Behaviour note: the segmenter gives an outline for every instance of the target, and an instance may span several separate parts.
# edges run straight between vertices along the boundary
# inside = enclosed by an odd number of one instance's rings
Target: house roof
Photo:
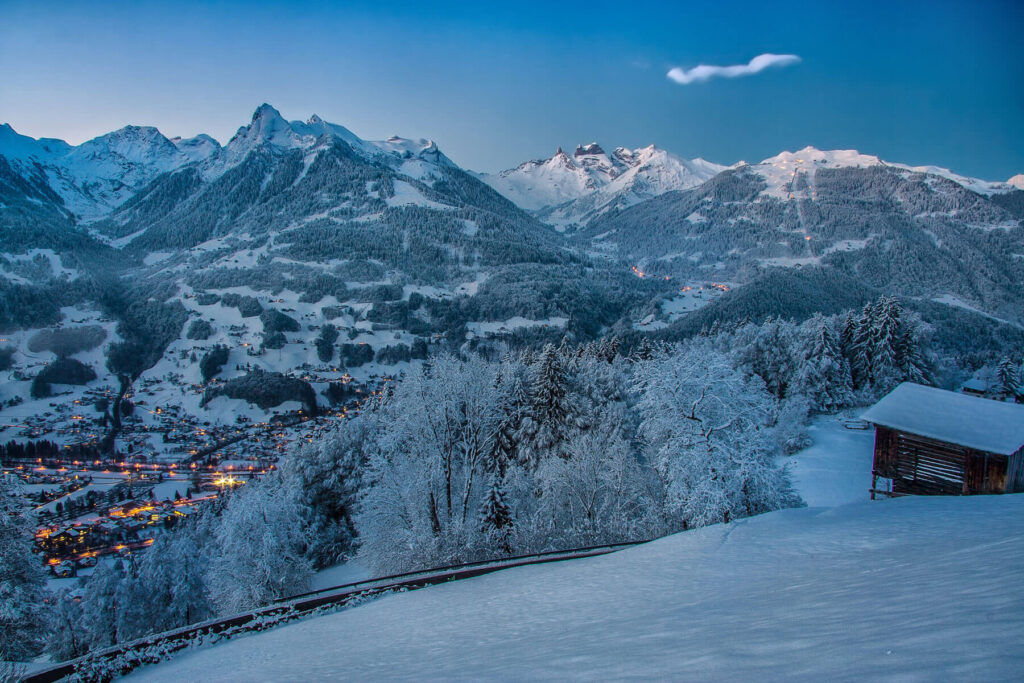
[[[978,450],[1004,455],[1011,455],[1024,447],[1024,405],[1002,402],[924,386],[908,382],[901,384],[862,415],[863,419],[874,424]]]
[[[983,393],[987,391],[988,387],[987,383],[983,380],[979,378],[971,378],[963,384],[963,390],[969,390]]]

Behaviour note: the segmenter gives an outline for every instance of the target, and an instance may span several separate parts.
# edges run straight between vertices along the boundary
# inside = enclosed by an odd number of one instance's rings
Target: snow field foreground
[[[200,650],[134,673],[132,680],[274,681],[361,680],[517,680],[526,679],[819,680],[881,679],[918,680],[1011,680],[1024,671],[1024,599],[1019,589],[1024,576],[1024,495],[960,498],[912,498],[783,511],[688,532],[598,558],[520,568],[383,598],[359,607]]]

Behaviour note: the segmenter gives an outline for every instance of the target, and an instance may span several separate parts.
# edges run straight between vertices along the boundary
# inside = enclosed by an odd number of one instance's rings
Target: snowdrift
[[[1020,642],[1024,629],[1024,601],[1018,588],[1024,578],[1024,495],[963,498],[913,498],[784,511],[677,535],[603,557],[518,569],[380,599],[365,605],[185,655],[161,665],[137,671],[132,680],[265,681],[351,679],[605,679],[637,676],[681,680],[831,680],[869,677],[919,680],[1015,678],[1024,665]]]

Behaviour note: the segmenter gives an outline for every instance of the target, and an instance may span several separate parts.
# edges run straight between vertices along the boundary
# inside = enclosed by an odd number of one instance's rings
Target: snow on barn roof
[[[1011,455],[1024,447],[1024,406],[975,397],[907,382],[900,385],[862,415],[863,419],[875,424],[961,446],[1003,455]]]
[[[980,393],[983,393],[987,391],[988,387],[987,383],[983,380],[979,378],[971,378],[963,384],[963,389],[973,391]]]

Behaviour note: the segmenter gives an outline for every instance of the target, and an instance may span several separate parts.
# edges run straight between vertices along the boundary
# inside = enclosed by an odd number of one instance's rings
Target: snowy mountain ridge
[[[559,147],[551,158],[529,161],[495,175],[481,173],[478,177],[520,207],[533,212],[541,219],[561,229],[573,223],[582,223],[614,206],[628,206],[670,190],[687,189],[700,184],[727,168],[701,159],[686,160],[653,145],[632,150],[619,146],[609,155],[596,142],[578,146],[571,157]]]
[[[734,167],[746,167],[764,178],[768,186],[764,192],[773,196],[791,198],[788,186],[792,184],[795,177],[801,174],[813,175],[813,171],[819,168],[867,168],[881,166],[900,169],[915,173],[943,177],[979,194],[990,195],[1024,188],[1024,174],[1018,175],[1006,182],[992,182],[960,175],[948,169],[932,165],[916,166],[885,161],[874,155],[863,154],[856,150],[822,150],[810,146],[794,152],[786,151],[755,164],[738,163]]]
[[[87,224],[104,217],[161,174],[192,164],[201,165],[204,179],[216,178],[242,162],[254,150],[264,145],[277,150],[314,150],[338,138],[367,160],[387,162],[405,175],[430,183],[439,166],[458,168],[431,140],[394,137],[379,141],[365,141],[343,126],[327,122],[315,114],[305,121],[287,121],[274,106],[264,103],[257,108],[249,125],[241,126],[225,146],[204,133],[188,139],[166,137],[155,127],[130,125],[74,146],[62,140],[21,136],[8,124],[0,125],[0,154],[26,177],[41,169],[53,190],[62,198],[66,208]],[[983,196],[1024,189],[1024,173],[1001,183],[963,176],[945,168],[894,163],[852,150],[822,150],[809,146],[795,152],[785,151],[752,165],[741,161],[728,167],[699,158],[685,159],[653,145],[635,149],[618,147],[608,154],[597,142],[577,146],[571,156],[559,148],[551,158],[531,160],[497,174],[473,174],[524,210],[562,231],[573,225],[583,225],[613,209],[626,208],[670,191],[693,189],[727,169],[746,167],[766,180],[768,195],[790,199],[793,178],[817,168],[862,168],[882,166],[946,178]]]
[[[888,167],[950,180],[978,194],[991,195],[1024,188],[1024,174],[1017,175],[1006,182],[994,182],[968,177],[935,165],[917,166],[885,161],[874,155],[863,154],[856,150],[821,150],[811,146],[795,151],[785,151],[754,164],[741,161],[729,166],[712,163],[700,158],[685,159],[652,145],[634,150],[618,147],[609,155],[596,142],[578,146],[571,157],[559,148],[551,158],[532,160],[494,175],[481,173],[478,177],[515,203],[561,231],[573,224],[583,225],[613,209],[625,208],[668,192],[695,188],[727,169],[747,168],[766,181],[765,194],[784,199],[793,199],[792,187],[798,175],[811,176],[816,169]]]
[[[73,146],[62,140],[44,138],[36,139],[18,134],[8,123],[0,126],[0,154],[24,175],[31,176],[41,171],[51,187],[63,201],[66,208],[86,222],[103,217],[161,174],[210,157],[220,149],[220,145],[208,136],[170,140],[153,127],[131,125]]]
[[[436,175],[428,166],[456,168],[455,164],[441,152],[435,142],[425,139],[412,140],[394,136],[382,141],[364,141],[343,126],[326,122],[315,114],[306,121],[286,121],[272,105],[262,104],[255,112],[250,123],[241,127],[226,145],[222,146],[210,135],[200,134],[192,138],[167,138],[155,127],[130,125],[74,146],[62,140],[46,138],[36,139],[19,134],[8,124],[0,125],[0,152],[22,176],[33,176],[41,169],[49,185],[64,202],[65,207],[87,224],[105,217],[162,174],[193,164],[200,165],[204,179],[214,179],[240,164],[256,149],[265,146],[279,150],[317,150],[334,139],[340,139],[368,161],[382,161],[398,168],[404,174],[425,181]]]
[[[416,161],[454,167],[454,163],[444,155],[433,141],[425,139],[412,140],[394,136],[382,141],[365,141],[343,126],[327,122],[314,113],[307,121],[288,121],[271,105],[264,103],[257,108],[250,124],[240,127],[224,148],[222,154],[210,157],[203,173],[208,178],[216,177],[242,162],[253,151],[263,145],[285,150],[299,149],[311,151],[321,147],[332,139],[339,139],[369,161],[382,160],[400,166],[410,162],[413,177],[423,175],[423,169],[417,167]]]

